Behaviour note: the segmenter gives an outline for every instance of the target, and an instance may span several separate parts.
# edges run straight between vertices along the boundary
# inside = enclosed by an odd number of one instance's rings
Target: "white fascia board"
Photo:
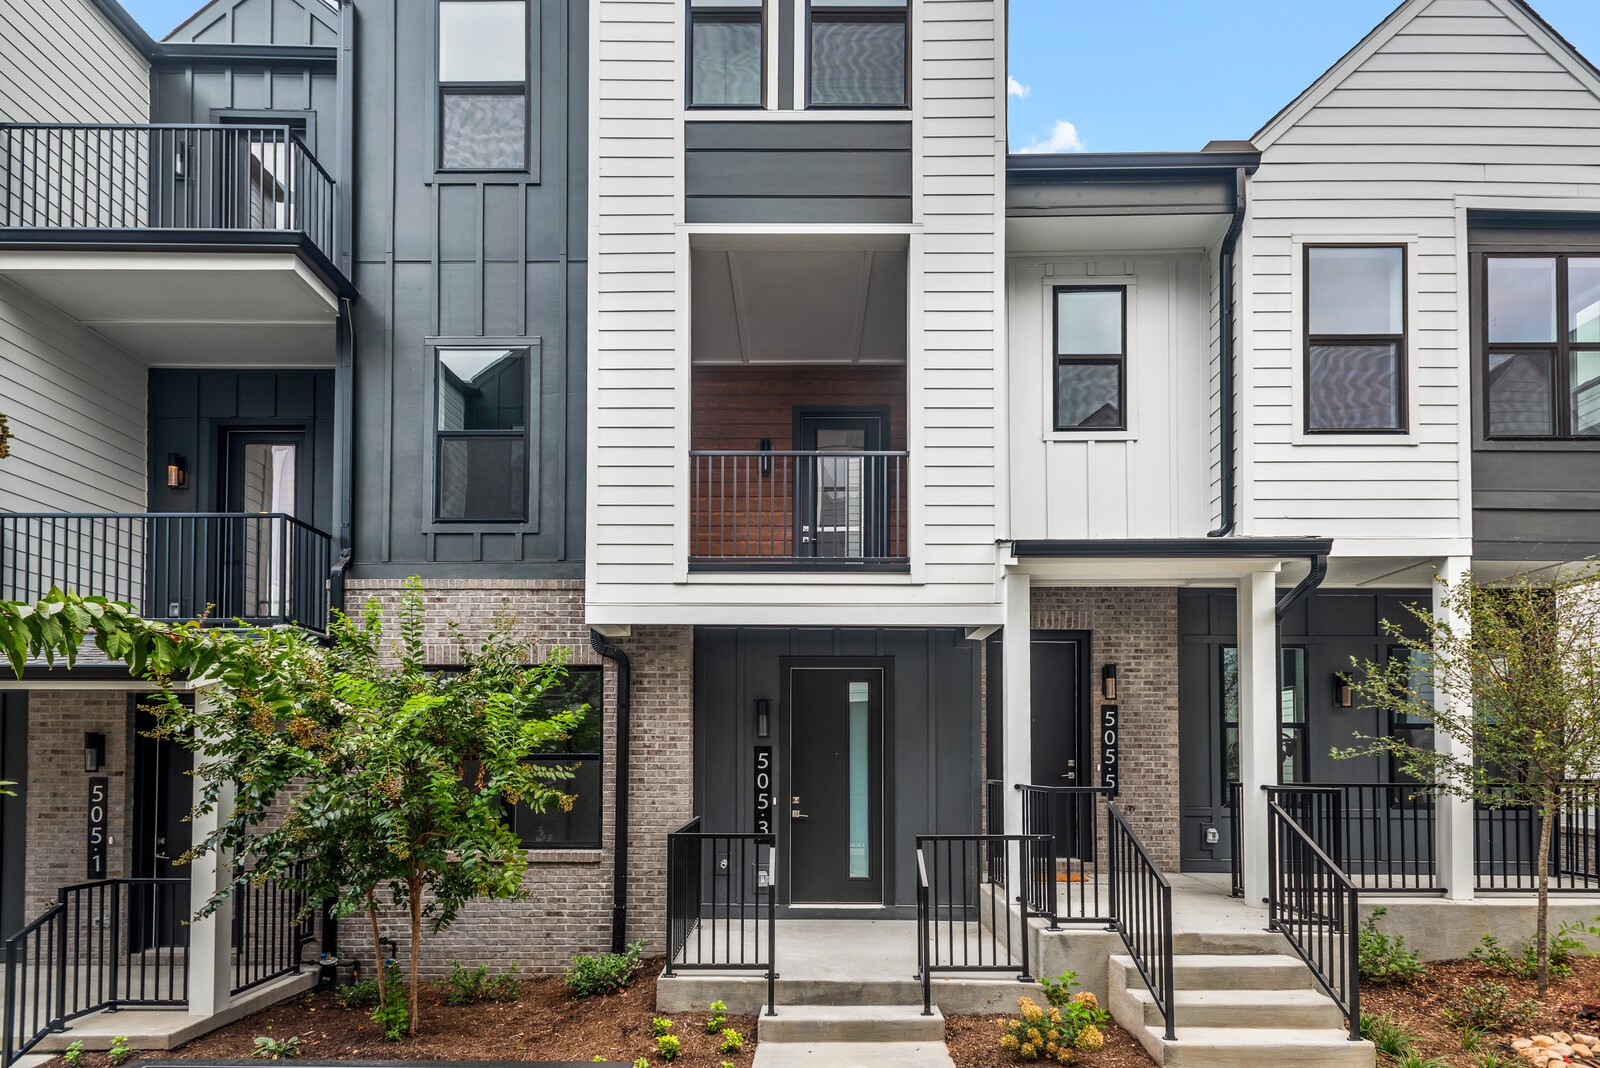
[[[915,628],[948,627],[972,628],[1003,624],[1001,604],[910,604],[894,606],[845,603],[777,606],[770,604],[709,604],[687,605],[635,604],[597,604],[591,601],[586,608],[586,624],[597,630],[607,626],[664,626],[833,627],[906,627]]]

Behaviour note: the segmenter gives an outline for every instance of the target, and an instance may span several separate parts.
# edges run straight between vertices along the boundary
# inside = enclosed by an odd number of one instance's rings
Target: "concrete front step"
[[[1376,1057],[1374,1046],[1368,1041],[1350,1041],[1345,1030],[1251,1027],[1242,1020],[1232,1027],[1183,1027],[1175,1041],[1165,1042],[1160,1026],[1145,1029],[1145,1034],[1135,1035],[1165,1068],[1237,1068],[1241,1065],[1267,1065],[1292,1064],[1297,1068],[1372,1068]]]
[[[1192,954],[1176,956],[1174,962],[1174,982],[1176,990],[1277,990],[1309,988],[1315,981],[1301,959],[1285,954],[1242,953],[1238,954]],[[1111,968],[1133,969],[1132,959],[1126,956],[1118,956],[1111,959]],[[1135,969],[1128,982],[1129,989],[1142,984]]]
[[[1331,999],[1314,989],[1264,990],[1236,990],[1176,991],[1175,1024],[1184,1036],[1190,1028],[1253,1026],[1255,1021],[1269,1022],[1280,1028],[1341,1029],[1345,1026],[1344,1016]],[[1158,1028],[1163,1022],[1160,1010],[1148,989],[1141,985],[1127,989],[1127,996],[1142,1009],[1144,1024]]]
[[[942,1037],[936,1042],[801,1043],[793,1042],[759,1043],[751,1068],[890,1068],[955,1068]]]
[[[788,1008],[802,1006],[915,1006],[920,1011],[922,996],[920,983],[908,975],[905,980],[778,979],[776,986],[777,1012],[782,1017]],[[683,972],[657,981],[656,1010],[665,1013],[703,1011],[711,1001],[721,999],[735,1014],[752,1015],[765,1012],[767,993],[765,978],[722,974]],[[1014,1012],[1020,996],[1040,998],[1038,985],[1019,982],[1013,977],[938,976],[932,980],[932,1002],[945,1013],[982,1014]]]
[[[758,1033],[760,1042],[843,1043],[940,1042],[944,1039],[945,1020],[937,1007],[931,1015],[923,1016],[920,1005],[883,1005],[787,1005],[780,1008],[779,1015],[759,1018]]]

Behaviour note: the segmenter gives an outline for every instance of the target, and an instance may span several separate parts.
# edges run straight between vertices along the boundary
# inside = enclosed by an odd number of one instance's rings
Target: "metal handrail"
[[[1359,941],[1355,928],[1359,920],[1359,888],[1286,809],[1270,797],[1267,804],[1269,864],[1269,927],[1282,934],[1322,987],[1346,1015],[1350,1040],[1360,1040],[1360,996]]]
[[[1099,874],[1100,816],[1115,792],[1110,786],[1042,786],[1019,783],[1016,788],[1022,795],[1022,832],[1047,835],[1051,840],[1050,853],[1029,885],[1031,890],[1042,878],[1056,884],[1063,873],[1067,878],[1065,895],[1058,890],[1054,897],[1056,906],[1050,916],[1052,928],[1063,923],[1112,924],[1113,917],[1102,898]],[[1036,897],[1035,910],[1040,912],[1042,899]]]
[[[1107,803],[1111,910],[1116,929],[1164,1019],[1166,1041],[1175,1039],[1174,937],[1171,884],[1155,863],[1114,800]]]
[[[767,983],[767,1016],[775,1016],[776,889],[773,879],[777,843],[775,834],[704,833],[701,817],[695,816],[667,837],[666,938],[667,959],[662,976],[669,977],[677,971],[762,971]],[[691,935],[694,940],[694,960],[688,960]],[[707,874],[710,878],[710,894],[705,894]],[[705,864],[708,846],[713,863]]]

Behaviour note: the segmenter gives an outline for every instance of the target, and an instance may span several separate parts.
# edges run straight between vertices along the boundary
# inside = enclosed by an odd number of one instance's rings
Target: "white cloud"
[[[1008,96],[1013,96],[1020,99],[1027,98],[1031,92],[1031,87],[1019,82],[1017,79],[1008,75],[1007,80],[1007,92]]]
[[[1042,141],[1036,138],[1027,145],[1016,150],[1020,153],[1064,153],[1085,151],[1087,146],[1080,138],[1074,123],[1059,119],[1055,124],[1048,138]]]

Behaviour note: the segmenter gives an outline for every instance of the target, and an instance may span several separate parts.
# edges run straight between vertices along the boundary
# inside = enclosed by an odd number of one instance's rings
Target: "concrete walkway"
[[[954,1068],[954,1063],[942,1042],[899,1042],[819,1043],[765,1042],[758,1045],[751,1068],[791,1068],[795,1066],[828,1066],[838,1068]]]

